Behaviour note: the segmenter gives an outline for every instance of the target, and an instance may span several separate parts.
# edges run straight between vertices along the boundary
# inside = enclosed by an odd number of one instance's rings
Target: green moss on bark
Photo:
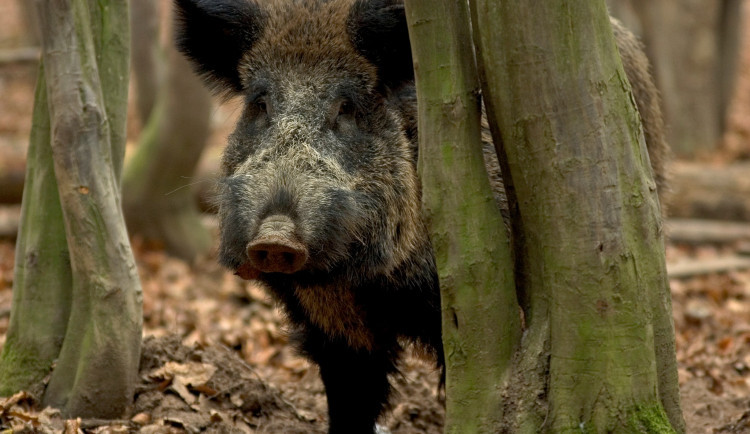
[[[42,377],[47,375],[53,362],[58,356],[67,327],[71,303],[71,297],[68,291],[72,281],[67,243],[50,148],[50,123],[44,70],[42,66],[37,81],[31,135],[27,158],[26,177],[22,206],[22,218],[16,245],[16,258],[13,285],[13,297],[10,320],[0,363],[0,388],[3,395],[30,388]]]
[[[43,391],[42,381],[50,373],[52,366],[52,361],[47,357],[40,356],[36,349],[23,344],[19,344],[14,338],[10,338],[5,342],[0,359],[0,397],[9,396],[21,390],[25,390],[40,398]]]
[[[481,147],[478,81],[472,53],[467,3],[442,0],[437,2],[406,1],[407,16],[416,70],[417,91],[419,102],[419,169],[423,187],[423,206],[428,222],[440,278],[443,319],[443,339],[446,363],[446,432],[498,432],[502,415],[502,396],[498,393],[507,379],[509,363],[520,338],[520,320],[514,288],[510,247],[502,217],[494,199],[485,168]]]
[[[529,336],[535,340],[524,340],[513,368],[517,373],[505,391],[512,401],[506,410],[506,429],[554,432],[619,430],[630,417],[628,410],[633,404],[659,403],[669,411],[669,421],[678,432],[683,429],[676,386],[673,336],[669,327],[670,317],[659,206],[638,116],[616,47],[604,3],[531,3],[520,1],[471,0],[479,67],[483,72],[483,93],[493,134],[505,161],[503,178],[513,186],[510,201],[518,204],[518,212],[511,208],[523,297]]]
[[[632,411],[628,420],[628,426],[625,432],[658,433],[668,434],[677,432],[672,426],[666,413],[660,403],[656,403],[651,405],[642,405],[637,407]]]

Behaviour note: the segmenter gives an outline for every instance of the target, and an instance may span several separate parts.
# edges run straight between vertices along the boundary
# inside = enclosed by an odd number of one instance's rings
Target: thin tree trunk
[[[32,393],[40,397],[43,391],[41,381],[49,372],[54,361],[58,355],[66,332],[71,303],[72,278],[62,213],[50,148],[50,125],[44,69],[40,68],[36,91],[31,134],[28,152],[22,207],[22,220],[16,243],[16,258],[14,274],[12,307],[10,321],[0,362],[0,396],[8,396],[19,390],[31,388]]]
[[[468,3],[449,0],[435,2],[406,1],[419,101],[419,167],[423,188],[423,206],[429,225],[440,277],[444,344],[447,374],[446,383],[446,432],[495,432],[503,415],[496,410],[502,407],[503,396],[496,392],[507,380],[508,366],[521,334],[520,317],[516,299],[509,242],[506,229],[485,170],[481,144],[479,83],[474,63],[469,24]]]
[[[166,249],[172,254],[190,260],[207,251],[212,243],[209,232],[202,224],[191,185],[195,182],[195,170],[208,137],[211,102],[209,94],[191,68],[186,59],[171,44],[167,49],[167,76],[157,105],[152,112],[151,118],[143,131],[137,151],[129,163],[124,178],[124,210],[129,230],[149,240],[163,242]]]
[[[120,207],[119,182],[124,154],[126,101],[128,77],[128,20],[127,3],[123,1],[102,2],[78,0],[43,3],[40,10],[52,136],[51,141],[55,170],[65,223],[73,277],[72,304],[68,328],[58,360],[45,394],[45,403],[62,409],[64,414],[87,417],[117,417],[132,400],[139,362],[141,333],[140,286]]]
[[[722,1],[702,2],[635,0],[635,7],[643,22],[643,38],[650,56],[654,61],[654,71],[657,83],[664,96],[665,118],[669,127],[668,140],[678,154],[685,156],[694,155],[698,152],[714,149],[721,136],[723,125],[721,104],[720,63],[719,52],[720,42],[718,26],[720,22]]]
[[[720,107],[719,115],[722,129],[726,126],[728,111],[736,88],[742,36],[743,5],[746,0],[722,0],[721,15],[717,28],[719,33],[719,74],[717,78],[720,87],[719,91],[720,97],[719,101]]]
[[[161,2],[154,0],[131,0],[130,4],[131,16],[131,45],[133,78],[136,86],[136,102],[139,116],[143,125],[147,123],[156,104],[159,86],[161,82],[161,64],[160,60],[164,54],[160,53],[159,34],[160,10],[159,6]]]
[[[80,0],[61,0],[39,3],[42,33],[44,74],[40,77],[35,109],[29,170],[30,178],[26,188],[10,329],[0,368],[1,384],[10,376],[14,388],[28,388],[43,369],[52,370],[43,403],[62,409],[63,415],[75,417],[117,417],[131,404],[139,361],[142,322],[140,285],[120,208],[119,181],[124,156],[126,104],[128,75],[128,36],[127,5],[124,1]],[[28,357],[34,364],[26,373],[22,364]],[[53,370],[51,357],[56,359]]]
[[[26,40],[31,45],[38,46],[40,43],[40,31],[38,21],[38,19],[35,8],[34,1],[26,0],[16,0],[21,13],[21,18],[26,28]]]
[[[520,252],[524,290],[529,296],[526,331],[506,393],[505,428],[511,432],[663,432],[684,430],[677,387],[670,297],[666,273],[659,208],[641,126],[603,2],[576,2],[563,7],[553,2],[475,0],[471,2],[477,50],[484,75],[483,92],[495,140],[502,138],[501,159],[507,159],[506,182],[511,182],[519,209],[513,235],[524,241]]]

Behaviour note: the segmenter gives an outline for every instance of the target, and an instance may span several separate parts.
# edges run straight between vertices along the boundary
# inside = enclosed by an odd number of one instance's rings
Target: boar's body
[[[403,5],[397,0],[280,0],[257,2],[249,0],[175,0],[178,8],[178,45],[215,90],[244,99],[245,107],[223,156],[219,198],[221,238],[220,262],[244,278],[261,280],[285,309],[300,350],[319,366],[328,399],[330,432],[372,432],[377,419],[387,405],[390,391],[387,375],[396,372],[396,362],[408,343],[433,356],[442,367],[441,320],[438,282],[432,249],[421,213],[420,185],[417,176],[416,95]],[[486,145],[488,168],[502,205],[502,181],[490,145]],[[648,81],[649,101],[656,101],[655,91]],[[645,64],[635,68],[647,72]]]

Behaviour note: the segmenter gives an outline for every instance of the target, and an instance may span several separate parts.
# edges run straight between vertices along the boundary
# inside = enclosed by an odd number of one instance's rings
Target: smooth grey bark
[[[51,375],[42,400],[45,404],[59,408],[65,416],[110,418],[119,416],[131,402],[139,363],[142,318],[140,284],[120,208],[119,183],[124,155],[129,43],[127,3],[123,0],[58,0],[38,3],[42,34],[44,74],[40,76],[36,97],[28,180],[25,192],[10,326],[0,365],[0,382],[6,390],[9,377],[14,388],[31,388],[42,373]],[[23,366],[29,359],[34,365]]]
[[[64,414],[86,417],[115,417],[121,414],[132,399],[139,362],[142,320],[140,285],[120,206],[120,175],[124,153],[128,44],[127,3],[116,0],[109,2],[74,0],[63,0],[39,5],[51,130],[51,148],[64,219],[72,272],[71,309],[65,339],[45,393],[45,403],[62,409]]]
[[[0,396],[8,396],[19,390],[27,389],[40,398],[43,393],[42,379],[49,374],[52,364],[57,357],[66,333],[71,304],[70,289],[72,281],[68,248],[50,147],[50,124],[44,70],[40,68],[37,83],[31,134],[27,157],[26,178],[23,196],[21,222],[16,243],[16,256],[13,285],[13,297],[10,321],[0,361]]]
[[[470,0],[474,47],[468,41],[468,18],[462,2],[422,2],[415,0],[406,2],[419,100],[420,170],[423,186],[423,201],[440,272],[446,364],[446,432],[672,432],[685,430],[679,406],[669,288],[666,274],[660,210],[642,126],[603,2],[528,2],[520,0]],[[473,53],[477,54],[481,90],[501,165],[509,206],[516,272],[514,276],[503,221],[491,218],[495,200],[486,194],[487,177],[477,143],[479,116]],[[661,125],[651,133],[662,134]]]

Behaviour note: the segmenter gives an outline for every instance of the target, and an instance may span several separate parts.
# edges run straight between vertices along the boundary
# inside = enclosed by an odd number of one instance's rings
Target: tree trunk
[[[164,56],[160,49],[159,39],[160,7],[161,2],[154,0],[131,0],[130,4],[131,18],[131,54],[133,76],[135,83],[137,112],[143,125],[148,121],[156,104],[161,75],[161,64],[160,59]]]
[[[26,41],[29,45],[38,46],[40,43],[40,32],[37,14],[36,13],[34,1],[24,0],[16,0],[21,14],[21,18],[27,31],[26,35]]]
[[[127,168],[124,179],[124,210],[129,230],[149,240],[162,243],[169,253],[188,260],[208,251],[212,243],[209,232],[202,224],[191,185],[195,182],[194,173],[209,134],[210,96],[183,56],[170,44],[167,49],[167,76],[157,104],[141,136],[139,145]]]
[[[423,207],[429,226],[440,278],[446,370],[446,432],[493,432],[498,421],[495,409],[502,405],[502,397],[495,388],[507,381],[508,367],[513,350],[520,339],[520,318],[516,300],[508,237],[485,170],[481,145],[480,108],[478,81],[474,63],[467,3],[449,0],[435,2],[406,1],[419,101],[419,170],[423,185]]]
[[[728,110],[732,101],[733,95],[737,87],[738,68],[742,38],[743,6],[746,0],[722,0],[721,14],[718,25],[719,39],[719,74],[717,78],[719,85],[719,101],[720,109],[719,113],[722,129],[726,126]]]
[[[447,431],[474,429],[484,432],[664,432],[684,430],[678,395],[672,319],[659,208],[640,121],[615,44],[604,2],[575,2],[564,7],[552,2],[474,0],[470,2],[482,87],[493,136],[499,152],[511,212],[519,297],[524,313],[524,334],[519,341],[520,325],[508,282],[509,256],[504,254],[503,224],[467,206],[476,202],[488,206],[494,202],[481,190],[459,184],[478,175],[487,176],[476,159],[459,159],[450,128],[476,128],[476,104],[471,98],[472,76],[458,67],[472,68],[471,47],[463,44],[461,4],[439,6],[407,2],[420,102],[420,154],[426,207],[441,271],[447,363]],[[475,359],[486,377],[474,391]],[[494,275],[505,275],[494,284],[474,277]],[[428,171],[428,158],[441,161],[433,172]],[[489,355],[497,363],[487,368],[481,356]],[[486,306],[491,298],[496,305],[489,311],[473,310]],[[465,261],[461,266],[447,267],[455,257]],[[440,226],[442,218],[457,223],[452,227]],[[447,135],[433,139],[430,127]],[[463,363],[451,371],[451,357]]]
[[[726,115],[735,82],[740,35],[740,24],[742,0],[701,1],[693,0],[665,1],[641,0],[608,0],[614,14],[619,17],[642,38],[653,65],[657,84],[663,96],[665,117],[668,127],[668,141],[678,155],[689,156],[714,150],[722,136],[726,121]]]
[[[37,84],[31,134],[28,152],[22,209],[22,223],[17,234],[12,307],[10,321],[0,362],[0,396],[9,396],[19,390],[32,388],[31,392],[39,398],[43,392],[41,381],[48,373],[58,355],[65,336],[70,311],[72,278],[62,213],[50,148],[50,124],[44,70],[40,68]]]
[[[44,73],[38,85],[28,171],[30,176],[24,196],[24,212],[17,251],[17,264],[11,322],[0,368],[0,383],[13,389],[30,387],[40,374],[52,370],[43,403],[61,409],[64,415],[74,417],[117,417],[131,404],[139,361],[141,334],[141,291],[120,208],[119,183],[124,155],[128,70],[128,38],[127,5],[124,1],[62,0],[40,3]],[[37,363],[32,366],[23,366],[27,359]]]

